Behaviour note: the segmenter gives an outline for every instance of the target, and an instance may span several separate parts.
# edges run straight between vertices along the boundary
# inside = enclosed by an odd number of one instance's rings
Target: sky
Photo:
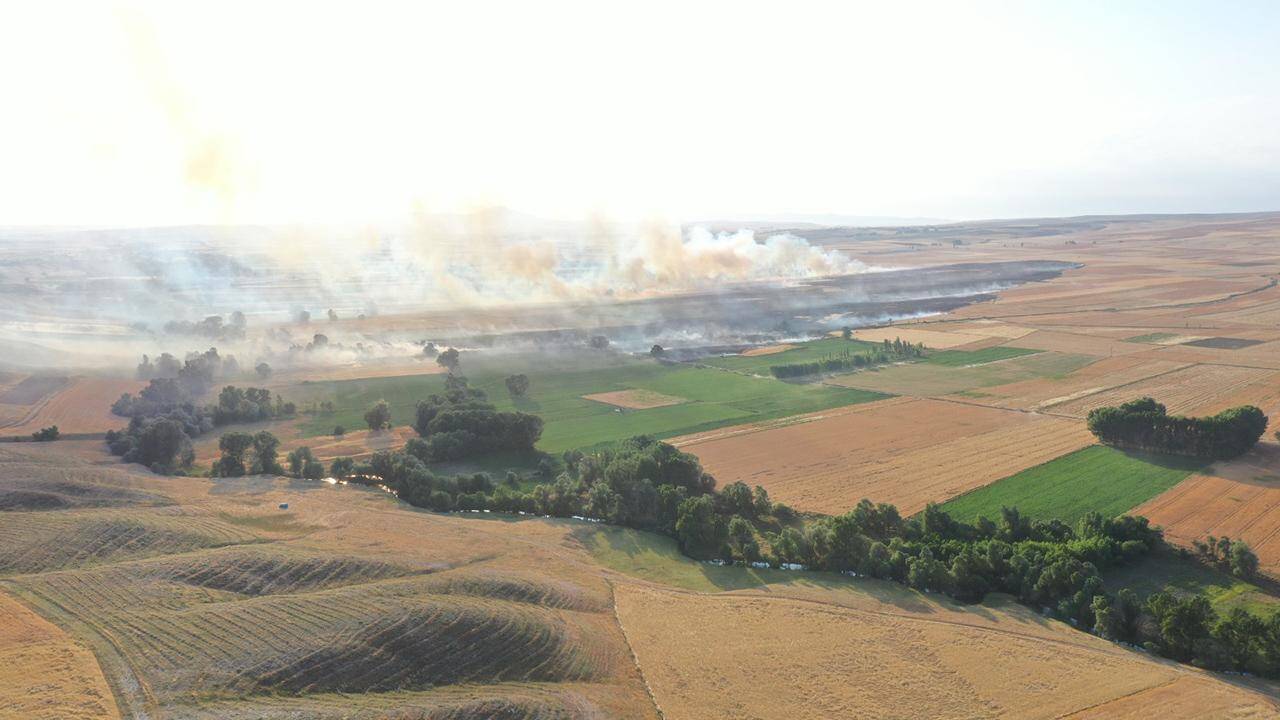
[[[1280,2],[661,2],[191,2],[133,3],[0,0],[0,225],[155,225],[201,223],[338,223],[502,206],[545,217],[683,220],[804,213],[965,219],[1137,212],[1204,212],[1280,210]]]

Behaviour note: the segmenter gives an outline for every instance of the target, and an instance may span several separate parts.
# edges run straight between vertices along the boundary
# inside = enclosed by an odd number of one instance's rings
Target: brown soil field
[[[135,393],[146,385],[142,382],[123,379],[81,377],[72,379],[67,386],[25,408],[23,413],[6,424],[0,418],[0,435],[27,435],[46,426],[57,425],[63,434],[88,433],[100,433],[124,427],[128,421],[111,413],[110,405],[126,392]]]
[[[1166,539],[1185,546],[1210,535],[1244,539],[1258,554],[1262,571],[1280,579],[1280,473],[1280,446],[1266,441],[1239,460],[1217,463],[1207,473],[1194,475],[1134,510],[1164,528]]]
[[[685,398],[671,396],[648,390],[638,389],[624,390],[590,394],[581,396],[585,399],[627,409],[646,409],[676,405],[686,402]]]
[[[1189,679],[1171,691],[1168,718],[1201,718],[1224,709],[1234,718],[1270,718],[1279,709],[1270,698],[1191,670],[1156,661],[1139,653],[1041,619],[1023,608],[999,605],[958,608],[888,590],[881,599],[855,592],[814,593],[802,599],[785,597],[786,589],[770,588],[769,597],[745,593],[705,595],[620,583],[615,590],[618,616],[664,718],[742,718],[851,717],[898,718],[1055,718]]]
[[[780,344],[762,347],[751,348],[740,353],[740,355],[747,357],[763,356],[775,354],[787,351],[793,349],[798,346],[790,344]]]
[[[0,593],[0,718],[35,720],[107,719],[120,717],[111,692],[92,652],[60,629],[3,593]]]
[[[1092,438],[1079,422],[960,403],[901,399],[859,406],[860,410],[818,417],[808,421],[751,430],[715,431],[673,440],[678,447],[697,456],[720,484],[738,481],[767,488],[771,496],[800,510],[836,514],[849,510],[862,498],[895,504],[904,515],[914,513],[933,501],[939,502],[1092,443]]]
[[[1052,412],[1083,418],[1093,408],[1118,405],[1129,400],[1149,396],[1164,404],[1171,414],[1196,414],[1200,408],[1213,405],[1219,398],[1233,395],[1240,389],[1274,375],[1271,370],[1215,365],[1196,365],[1063,402],[1049,402],[1042,406]]]

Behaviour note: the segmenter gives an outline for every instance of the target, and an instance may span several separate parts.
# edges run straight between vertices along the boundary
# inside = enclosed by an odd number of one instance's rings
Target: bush
[[[37,442],[45,442],[58,440],[60,436],[60,432],[57,426],[53,425],[42,429],[32,433],[33,440]]]

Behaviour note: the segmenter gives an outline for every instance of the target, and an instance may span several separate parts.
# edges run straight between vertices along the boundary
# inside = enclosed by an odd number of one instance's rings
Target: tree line
[[[924,353],[924,344],[912,344],[896,338],[892,341],[885,339],[878,349],[861,352],[854,352],[847,350],[811,362],[782,364],[770,366],[770,372],[775,378],[784,379],[800,377],[824,373],[841,372],[922,357]]]
[[[1148,396],[1118,406],[1097,408],[1089,412],[1087,419],[1089,429],[1102,443],[1124,448],[1218,460],[1237,457],[1253,447],[1266,429],[1268,418],[1258,407],[1248,405],[1231,408],[1208,417],[1190,417],[1169,415],[1164,405]]]

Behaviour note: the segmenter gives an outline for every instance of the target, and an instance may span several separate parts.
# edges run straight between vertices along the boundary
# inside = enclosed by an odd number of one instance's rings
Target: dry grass
[[[765,356],[784,352],[796,348],[796,345],[788,344],[779,344],[770,346],[751,348],[740,353],[740,355],[747,357]]]
[[[683,398],[662,394],[654,391],[639,389],[632,389],[582,395],[584,399],[628,409],[645,409],[677,405],[687,401]]]
[[[1220,398],[1233,395],[1239,389],[1269,377],[1275,373],[1264,369],[1211,365],[1197,365],[1143,380],[1071,399],[1063,402],[1046,402],[1041,407],[1058,413],[1079,417],[1085,417],[1091,409],[1106,406],[1114,406],[1135,399],[1149,396],[1164,404],[1171,414],[1195,414],[1200,408],[1212,405]]]
[[[0,593],[0,718],[35,720],[110,719],[120,716],[110,690],[91,651],[56,627],[4,593]]]
[[[93,646],[127,714],[267,718],[314,707],[316,717],[386,717],[430,708],[433,717],[653,717],[614,616],[608,586],[566,537],[570,524],[442,516],[401,508],[389,496],[370,490],[267,478],[156,480],[183,489],[165,506],[8,513],[0,527],[0,564],[12,575],[2,583]],[[24,460],[44,455],[48,474],[82,465],[44,446],[25,447]],[[340,713],[334,693],[354,693],[362,698]]]
[[[63,434],[86,433],[100,433],[125,426],[128,420],[110,413],[110,405],[125,392],[135,393],[146,384],[138,381],[108,378],[79,377],[28,404],[18,406],[19,412],[12,413],[7,422],[0,416],[0,435],[27,435],[44,427],[56,424]]]
[[[1203,688],[1193,684],[1179,699],[1181,712],[1163,717],[1199,718],[1205,708],[1228,707],[1235,717],[1267,717],[1278,708],[1267,698],[1150,658],[1053,622],[1015,606],[956,608],[868,583],[874,596],[854,588],[797,593],[774,587],[753,593],[706,595],[619,584],[616,591],[619,617],[665,718],[785,718],[808,717],[941,718],[1054,718],[1168,684],[1184,676],[1202,680],[1214,692],[1202,703]]]
[[[927,347],[933,349],[950,349],[989,339],[989,336],[980,334],[968,334],[957,332],[947,332],[931,329],[920,328],[909,325],[861,329],[854,332],[854,337],[859,340],[874,342],[898,339],[915,344],[923,343]]]

